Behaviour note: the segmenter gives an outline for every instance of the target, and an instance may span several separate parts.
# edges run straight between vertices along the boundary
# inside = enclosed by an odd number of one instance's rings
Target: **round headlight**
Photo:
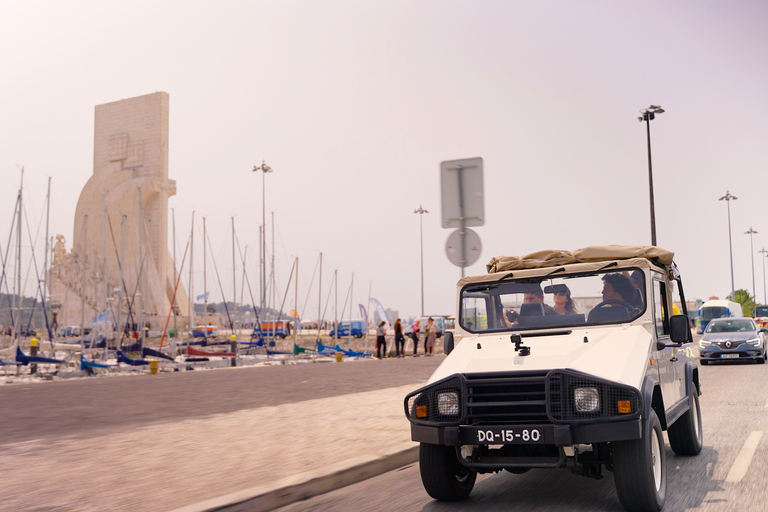
[[[442,392],[437,395],[438,412],[443,415],[459,416],[460,410],[458,393],[454,392]]]
[[[600,408],[600,402],[598,389],[595,387],[574,388],[574,404],[577,411],[582,412],[597,412]]]

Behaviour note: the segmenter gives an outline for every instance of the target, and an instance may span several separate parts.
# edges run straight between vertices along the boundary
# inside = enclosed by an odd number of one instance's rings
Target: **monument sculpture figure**
[[[129,307],[135,324],[142,313],[155,326],[163,326],[170,307],[175,287],[173,261],[168,248],[168,198],[176,193],[176,184],[168,175],[169,97],[165,91],[95,106],[94,155],[93,174],[83,188],[76,209],[72,248],[67,252],[64,235],[56,235],[51,272],[51,299],[60,302],[59,325],[79,325],[83,317],[87,328],[103,312],[120,307],[123,321],[128,318]],[[176,310],[181,317],[188,316],[188,298],[185,290],[180,285],[176,295]]]

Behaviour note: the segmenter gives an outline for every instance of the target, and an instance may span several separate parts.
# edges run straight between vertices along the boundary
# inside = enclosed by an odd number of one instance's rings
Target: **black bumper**
[[[550,445],[565,446],[637,439],[641,439],[641,419],[637,418],[626,421],[616,421],[600,423],[573,425],[548,424],[539,426],[543,431],[544,443]],[[434,427],[415,424],[411,424],[411,437],[412,441],[447,446],[460,446],[465,444],[461,426],[445,427]]]

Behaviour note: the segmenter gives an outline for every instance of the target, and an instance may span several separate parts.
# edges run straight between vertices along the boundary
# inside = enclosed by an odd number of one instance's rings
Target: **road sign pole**
[[[459,207],[460,221],[461,255],[460,266],[462,279],[464,276],[464,270],[466,266],[467,257],[466,256],[466,223],[464,202],[463,173],[463,166],[459,164],[456,168],[457,172],[458,184]]]

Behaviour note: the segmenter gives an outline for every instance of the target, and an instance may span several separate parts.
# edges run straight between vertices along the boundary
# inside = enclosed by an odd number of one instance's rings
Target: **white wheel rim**
[[[661,448],[659,444],[659,438],[656,429],[652,429],[652,439],[651,437],[652,447],[651,454],[652,458],[651,462],[656,491],[660,491],[662,482],[662,471]]]

